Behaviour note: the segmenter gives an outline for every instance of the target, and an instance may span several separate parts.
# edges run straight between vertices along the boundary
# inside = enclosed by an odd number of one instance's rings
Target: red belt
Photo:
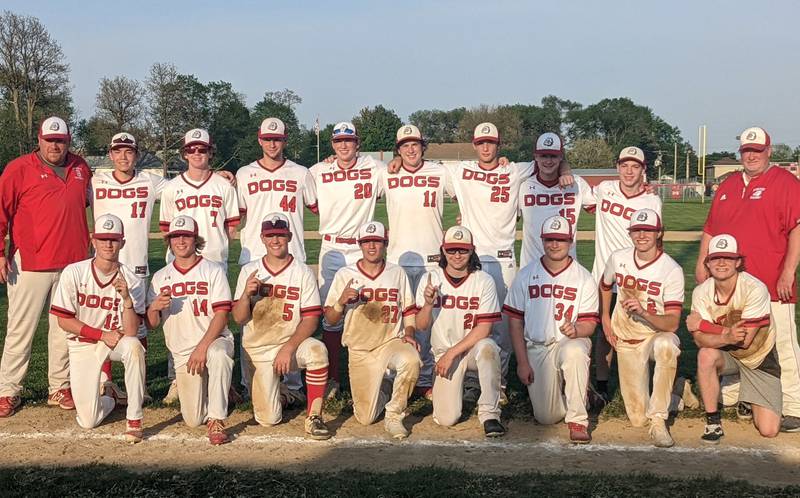
[[[332,236],[326,234],[326,235],[322,236],[325,241],[334,241],[335,243],[352,244],[357,244],[357,240],[355,238],[351,238],[331,237]]]
[[[644,342],[644,339],[634,340],[618,339],[621,341],[628,344],[638,344]]]
[[[85,343],[90,343],[95,344],[98,342],[97,341],[90,339],[89,339],[82,337],[69,337],[68,340],[80,342]]]

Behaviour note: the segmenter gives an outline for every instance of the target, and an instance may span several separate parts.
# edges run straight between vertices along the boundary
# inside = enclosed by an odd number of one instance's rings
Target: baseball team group
[[[188,170],[171,180],[136,169],[140,146],[130,133],[114,134],[108,149],[113,171],[92,172],[81,157],[69,151],[72,137],[66,121],[54,115],[40,123],[37,149],[8,163],[0,177],[0,281],[7,284],[8,320],[0,368],[0,417],[11,417],[21,405],[22,384],[29,366],[34,334],[45,305],[48,313],[48,404],[75,411],[80,428],[94,429],[119,405],[126,406],[126,441],[143,439],[148,331],[161,326],[168,350],[170,387],[165,401],[179,401],[183,420],[189,427],[205,426],[211,445],[230,441],[225,425],[230,405],[245,396],[251,400],[255,420],[264,427],[279,424],[286,406],[306,404],[305,434],[314,440],[332,437],[323,417],[323,400],[340,395],[340,348],[348,348],[348,375],[355,419],[366,426],[381,418],[388,435],[401,440],[410,434],[404,420],[412,396],[431,399],[435,423],[450,427],[460,421],[465,402],[477,405],[478,420],[488,438],[506,434],[501,418],[511,355],[538,424],[566,424],[569,442],[590,443],[589,411],[608,402],[608,376],[615,354],[621,395],[631,425],[648,428],[654,445],[665,448],[675,444],[666,423],[671,411],[701,406],[688,381],[677,376],[685,283],[682,268],[663,248],[662,200],[646,182],[646,157],[639,147],[626,147],[618,154],[618,178],[590,186],[564,160],[564,140],[554,132],[537,137],[531,162],[513,163],[498,155],[502,137],[491,122],[476,126],[472,143],[478,159],[449,165],[425,160],[426,138],[415,125],[404,125],[396,133],[396,156],[388,165],[359,152],[360,139],[353,123],[337,123],[331,137],[334,156],[309,168],[285,159],[286,127],[278,118],[264,119],[256,135],[264,156],[232,174],[210,170],[215,144],[205,129],[187,131],[180,150]],[[800,180],[770,161],[770,135],[756,126],[741,133],[742,172],[731,174],[718,188],[703,230],[687,327],[697,347],[696,381],[707,417],[701,440],[714,444],[724,437],[720,410],[730,404],[766,438],[800,430],[800,353],[795,322],[795,275],[800,253]],[[591,272],[576,260],[576,227],[582,210],[596,214],[595,255]],[[151,274],[148,264],[149,226],[158,200],[160,227],[167,247],[166,266]],[[318,216],[321,245],[316,273],[305,263],[304,208]],[[228,247],[238,231],[241,242],[237,283],[232,293],[228,281]],[[447,196],[459,206],[457,226],[444,227],[443,208]],[[514,250],[518,218],[522,217],[523,237],[519,269]],[[389,227],[374,219],[377,200],[385,199]],[[111,361],[124,366],[124,391],[112,379]],[[240,355],[242,386],[232,386],[235,355]],[[241,327],[241,340],[234,343],[229,318]],[[93,228],[90,234],[86,207],[91,206]],[[596,380],[589,383],[593,355]]]

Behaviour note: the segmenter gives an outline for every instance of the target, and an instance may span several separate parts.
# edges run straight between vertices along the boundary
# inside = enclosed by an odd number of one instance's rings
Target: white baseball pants
[[[557,423],[563,419],[566,423],[576,423],[588,427],[588,416],[586,408],[586,397],[589,375],[591,340],[587,338],[565,339],[548,345],[538,345],[529,343],[527,347],[528,360],[534,373],[534,382],[527,386],[536,422],[547,425]]]
[[[175,361],[175,367],[181,412],[185,423],[192,428],[203,424],[209,419],[223,420],[227,418],[228,404],[228,395],[231,384],[233,365],[234,344],[233,337],[218,337],[207,349],[206,367],[201,375],[190,375],[187,370],[187,364],[189,356],[174,355]]]

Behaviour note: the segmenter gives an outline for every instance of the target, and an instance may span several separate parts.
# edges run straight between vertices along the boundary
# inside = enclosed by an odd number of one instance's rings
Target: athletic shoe
[[[587,410],[589,413],[598,414],[606,407],[609,402],[607,398],[607,393],[605,396],[599,392],[589,383],[587,390]]]
[[[143,438],[142,422],[141,418],[137,420],[126,420],[126,428],[125,437],[126,441],[132,444],[141,442]]]
[[[409,432],[404,425],[402,419],[396,418],[387,417],[384,421],[384,427],[387,433],[393,438],[399,440],[405,439],[409,436]]]
[[[128,403],[127,398],[127,393],[120,388],[117,384],[112,381],[105,381],[101,389],[101,395],[111,396],[115,400],[116,406],[127,406]]]
[[[320,415],[311,415],[305,419],[305,432],[308,437],[315,440],[328,440],[331,436],[329,430]]]
[[[705,426],[703,435],[701,437],[701,441],[711,444],[718,444],[720,440],[724,437],[724,432],[720,424],[706,424]]]
[[[172,380],[167,393],[165,397],[163,398],[162,402],[165,404],[171,404],[175,403],[179,401],[178,390],[178,385],[177,380]]]
[[[688,379],[684,379],[684,382],[682,394],[682,398],[684,402],[685,407],[691,409],[700,409],[700,401],[694,393],[692,389],[692,382]]]
[[[781,432],[791,433],[800,432],[800,417],[792,416],[784,416],[781,425]]]
[[[577,444],[586,444],[591,441],[591,437],[586,426],[576,423],[568,423],[569,433],[570,442]]]
[[[230,386],[228,396],[228,401],[229,407],[235,406],[243,403],[244,400],[241,394],[232,386]]]
[[[736,410],[736,414],[738,419],[746,421],[752,420],[753,417],[751,403],[741,401],[737,403]],[[797,427],[800,429],[800,426]]]
[[[506,430],[499,420],[495,419],[489,419],[491,420],[486,420],[483,424],[485,436],[490,438],[497,437],[501,437],[506,434]]]
[[[281,406],[285,409],[305,405],[307,400],[306,395],[302,392],[298,390],[291,390],[285,384],[280,384],[279,391],[280,391],[279,398]]]
[[[225,430],[224,422],[222,420],[214,419],[208,419],[207,426],[208,431],[207,434],[211,445],[221,445],[229,442],[228,436]]]
[[[475,386],[466,386],[464,389],[463,402],[469,404],[477,404],[478,400],[480,396],[480,388]]]
[[[665,448],[671,447],[674,445],[674,441],[669,433],[664,420],[659,418],[652,418],[650,422],[649,434],[656,447]]]
[[[503,407],[504,406],[508,405],[509,401],[505,388],[501,388],[499,398],[499,406]]]
[[[418,397],[424,398],[430,401],[434,400],[433,399],[432,391],[432,387],[426,386],[416,386],[413,392],[413,396]]]
[[[333,399],[338,395],[340,387],[339,382],[333,379],[328,379],[326,386],[324,397],[327,401]]]
[[[71,388],[65,388],[57,391],[49,395],[47,402],[48,405],[53,406],[58,406],[62,409],[67,410],[71,410],[75,409],[75,404],[71,392]]]
[[[21,404],[21,398],[18,396],[5,396],[0,398],[0,418],[4,418],[9,417],[14,413]]]

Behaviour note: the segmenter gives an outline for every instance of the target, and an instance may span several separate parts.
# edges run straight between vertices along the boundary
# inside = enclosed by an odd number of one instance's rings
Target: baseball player
[[[566,218],[572,226],[577,226],[582,207],[588,209],[594,208],[596,202],[591,188],[582,177],[575,176],[573,185],[563,187],[559,181],[559,169],[564,156],[563,141],[557,133],[547,132],[538,137],[534,151],[535,173],[522,183],[519,193],[519,210],[523,219],[523,237],[520,258],[520,269],[539,259],[544,255],[541,237],[541,227],[545,219],[558,215]],[[569,253],[573,259],[577,259],[575,240]]]
[[[476,253],[472,233],[465,227],[457,225],[446,230],[441,247],[438,268],[432,269],[423,276],[424,285],[419,286],[416,293],[417,313],[417,327],[421,330],[430,329],[432,350],[436,361],[433,391],[433,418],[438,425],[453,426],[462,416],[462,396],[466,371],[477,372],[481,392],[478,401],[478,418],[487,437],[501,437],[507,432],[500,420],[500,393],[501,389],[500,348],[490,337],[492,323],[500,321],[500,309],[494,283],[491,276],[481,270],[481,263]]]
[[[323,310],[328,323],[336,323],[344,318],[342,344],[348,348],[350,384],[355,417],[361,424],[370,425],[385,409],[384,428],[394,439],[405,439],[410,433],[403,424],[407,403],[416,383],[421,363],[414,338],[416,306],[407,276],[402,267],[386,262],[384,256],[387,239],[385,227],[380,222],[372,221],[361,226],[356,237],[363,256],[360,260],[337,271],[334,277]],[[386,375],[387,370],[395,375],[391,381]]]
[[[795,319],[796,287],[795,274],[800,256],[800,230],[796,230],[800,217],[800,183],[790,172],[770,164],[771,138],[760,126],[743,130],[740,137],[740,150],[743,172],[731,175],[721,184],[715,195],[704,229],[696,271],[697,282],[701,282],[708,277],[708,269],[703,263],[709,241],[713,236],[726,233],[736,237],[742,255],[747,258],[748,273],[765,284],[770,291],[772,320],[776,331],[776,346],[780,363],[783,415],[781,430],[785,432],[800,432],[800,356]]]
[[[327,383],[328,365],[327,351],[321,342],[311,337],[316,330],[322,310],[315,276],[309,267],[289,253],[289,246],[293,236],[289,219],[284,213],[269,213],[261,222],[261,240],[267,251],[264,256],[243,266],[239,275],[234,298],[233,316],[235,321],[244,327],[242,342],[247,362],[253,365],[252,401],[255,419],[260,425],[276,425],[282,420],[282,407],[280,401],[280,376],[305,368],[308,391],[305,430],[310,439],[330,439],[330,434],[322,418],[323,395]]]
[[[607,340],[617,353],[620,387],[628,418],[635,427],[643,427],[648,419],[650,423],[649,433],[657,447],[672,447],[674,442],[667,429],[666,424],[680,350],[680,342],[676,333],[680,320],[684,296],[684,281],[682,267],[663,251],[663,226],[659,215],[651,209],[642,209],[632,214],[628,231],[635,247],[614,251],[606,264],[600,287],[602,325]],[[652,395],[649,391],[651,360],[655,363]],[[612,288],[616,285],[618,298],[612,312]]]
[[[380,194],[380,176],[386,165],[368,156],[358,155],[360,140],[354,125],[348,122],[340,122],[334,127],[331,139],[336,158],[332,163],[322,162],[310,168],[316,186],[319,215],[319,232],[322,238],[319,256],[318,276],[321,300],[326,304],[330,286],[336,272],[342,267],[354,264],[363,256],[357,242],[358,229],[373,218],[376,201]],[[332,397],[338,390],[340,377],[339,362],[341,344],[342,323],[329,322],[327,312],[323,317],[323,341],[329,353],[329,370],[330,376],[327,396]]]
[[[210,444],[215,445],[227,443],[228,437],[225,431],[224,420],[227,416],[229,392],[233,367],[234,339],[227,327],[228,313],[231,309],[231,295],[225,272],[222,266],[201,256],[205,242],[194,219],[180,214],[171,221],[165,238],[175,260],[154,274],[147,295],[147,323],[150,330],[162,323],[167,347],[174,358],[181,412],[185,423],[193,428],[206,422]]]
[[[599,283],[604,273],[606,263],[613,252],[625,248],[634,247],[628,232],[631,215],[641,209],[651,209],[661,216],[662,206],[661,200],[656,194],[648,192],[645,186],[646,180],[646,163],[644,153],[639,147],[626,147],[620,152],[617,163],[618,180],[607,180],[594,187],[595,207],[586,209],[596,214],[595,256],[592,273],[595,279]],[[613,357],[613,351],[603,334],[597,334],[594,354],[595,356],[597,390],[606,402],[608,401],[608,382],[610,367]]]
[[[385,196],[389,226],[392,233],[387,252],[387,261],[403,267],[409,279],[412,293],[416,293],[423,274],[437,266],[440,258],[439,249],[444,234],[442,217],[445,194],[454,197],[448,186],[447,169],[440,163],[423,159],[426,143],[419,129],[413,125],[404,125],[396,133],[396,151],[401,159],[401,166],[397,174],[381,176],[381,189]],[[415,393],[431,400],[434,361],[430,346],[428,331],[418,331],[415,336],[423,363]]]
[[[706,412],[706,425],[701,439],[708,443],[718,443],[724,435],[718,403],[720,389],[719,376],[738,373],[740,377],[739,401],[751,403],[753,423],[763,437],[776,437],[780,429],[782,408],[781,368],[776,347],[777,326],[772,313],[770,292],[767,286],[743,269],[751,260],[744,257],[735,238],[728,234],[720,234],[709,239],[705,259],[706,271],[712,276],[694,288],[692,296],[692,313],[687,317],[686,325],[699,349],[697,357],[697,375]]]
[[[545,255],[520,270],[505,301],[503,309],[510,319],[510,331],[517,364],[517,374],[521,382],[527,386],[535,418],[541,424],[554,424],[563,419],[568,425],[570,442],[583,445],[592,441],[588,429],[588,416],[586,406],[590,359],[591,337],[598,322],[598,296],[596,284],[590,273],[568,254],[574,238],[574,229],[565,217],[553,216],[545,221],[540,230]]]
[[[49,116],[39,127],[37,149],[10,162],[0,177],[0,283],[7,283],[8,305],[8,319],[0,370],[0,418],[12,415],[21,404],[20,392],[29,366],[33,338],[45,303],[55,291],[60,273],[64,266],[87,258],[89,234],[85,210],[91,172],[82,158],[68,151],[71,140],[69,128],[63,119]],[[58,326],[57,318],[53,315],[49,317],[48,346],[48,374],[49,394],[46,404],[74,410],[69,381],[69,353],[65,334]],[[5,238],[8,234],[11,242],[6,252]]]
[[[92,242],[95,252],[95,257],[66,266],[62,272],[50,311],[58,320],[59,325],[69,336],[70,382],[77,413],[77,423],[86,430],[96,427],[109,415],[116,405],[114,392],[102,382],[101,369],[106,359],[123,362],[125,372],[125,384],[128,395],[125,440],[134,443],[142,441],[142,408],[145,380],[145,351],[137,336],[141,318],[145,311],[145,291],[143,282],[128,268],[119,262],[119,254],[125,243],[123,224],[117,216],[106,214],[96,220]]]

